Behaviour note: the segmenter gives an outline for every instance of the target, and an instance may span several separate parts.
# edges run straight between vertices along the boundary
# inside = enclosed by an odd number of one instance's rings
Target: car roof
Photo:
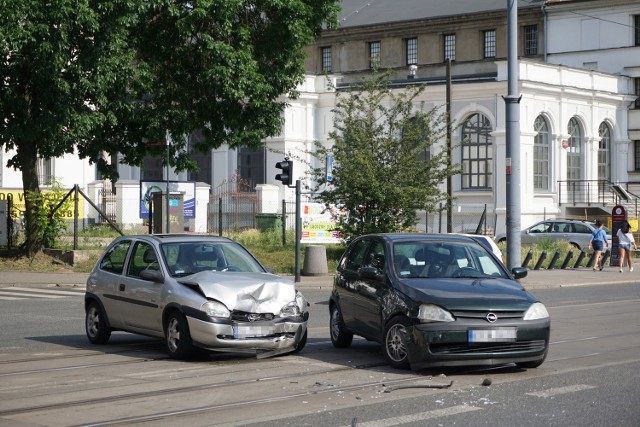
[[[378,233],[376,234],[370,234],[361,236],[358,238],[377,237],[381,238],[384,240],[390,242],[397,242],[417,240],[437,240],[473,242],[478,243],[470,237],[458,234],[452,234],[408,233]]]
[[[141,234],[137,235],[125,235],[118,238],[119,240],[130,239],[146,240],[158,244],[167,243],[190,242],[232,242],[234,241],[225,237],[207,235],[185,234]]]

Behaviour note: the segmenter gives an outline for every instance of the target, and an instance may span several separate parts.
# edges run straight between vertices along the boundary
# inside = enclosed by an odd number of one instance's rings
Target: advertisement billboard
[[[301,219],[302,223],[301,238],[301,243],[314,244],[338,244],[343,242],[343,237],[341,233],[335,230],[337,224],[340,216],[346,215],[346,213],[340,211],[336,208],[327,208],[324,204],[318,203],[301,203]]]

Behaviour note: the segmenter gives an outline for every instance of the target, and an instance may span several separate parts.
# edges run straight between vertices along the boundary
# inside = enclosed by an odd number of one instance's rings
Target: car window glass
[[[549,223],[542,223],[534,225],[529,229],[530,233],[542,233],[547,232],[548,226],[549,228]]]
[[[551,228],[550,231],[552,233],[558,233],[565,232],[564,225],[565,224],[561,223],[555,222],[557,223],[553,223]]]
[[[364,258],[369,242],[362,240],[357,242],[354,247],[350,252],[346,261],[345,268],[351,270],[357,270],[363,265]]]
[[[578,224],[574,224],[575,232],[578,233],[584,233],[591,234],[592,230],[593,229],[589,228],[586,224],[582,224],[576,223]]]
[[[493,258],[485,251],[478,249],[480,248],[470,247],[470,252],[473,258],[478,261],[476,266],[475,264],[475,268],[485,275],[496,276],[500,277],[503,276],[503,271]]]
[[[371,246],[366,258],[365,262],[363,266],[369,266],[377,268],[379,271],[383,271],[385,262],[385,254],[384,247],[383,243],[379,241],[375,241]]]
[[[264,272],[263,267],[239,244],[225,241],[216,243],[196,242],[165,243],[161,247],[166,263],[171,275],[180,277],[204,271],[235,272]]]
[[[123,272],[126,256],[131,243],[130,241],[124,241],[115,245],[105,253],[103,257],[100,262],[99,268],[102,270],[108,271],[113,273],[120,274]]]
[[[127,273],[128,276],[139,277],[140,273],[145,270],[152,270],[159,271],[158,258],[152,246],[143,242],[137,242],[134,246],[132,254],[130,258]]]

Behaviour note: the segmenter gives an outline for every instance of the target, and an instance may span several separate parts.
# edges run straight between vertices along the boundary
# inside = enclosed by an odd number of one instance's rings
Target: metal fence
[[[498,216],[494,213],[489,213],[485,204],[484,208],[475,208],[466,206],[463,211],[454,206],[451,216],[451,229],[453,233],[459,233],[494,235]],[[444,206],[440,205],[439,209],[435,212],[426,212],[419,218],[416,230],[429,233],[446,233],[448,228],[447,225],[447,213]]]
[[[250,182],[241,178],[236,174],[228,180],[223,181],[223,183],[213,190],[208,206],[207,219],[207,232],[221,235],[225,231],[232,230],[239,230],[252,228],[256,228],[256,218],[258,203],[258,197]]]

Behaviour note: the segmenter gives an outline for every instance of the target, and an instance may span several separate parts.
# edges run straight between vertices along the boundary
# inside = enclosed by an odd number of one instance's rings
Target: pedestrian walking
[[[632,247],[637,250],[637,246],[634,239],[629,222],[625,221],[622,225],[617,232],[619,252],[619,270],[621,274],[623,272],[624,262],[626,257],[630,272],[633,271],[631,246]]]
[[[593,271],[600,270],[601,272],[603,268],[602,257],[602,252],[605,246],[608,248],[608,245],[606,233],[603,228],[603,224],[601,220],[596,220],[595,225],[595,230],[593,230],[590,242],[589,243],[589,248],[594,250],[594,261]]]

